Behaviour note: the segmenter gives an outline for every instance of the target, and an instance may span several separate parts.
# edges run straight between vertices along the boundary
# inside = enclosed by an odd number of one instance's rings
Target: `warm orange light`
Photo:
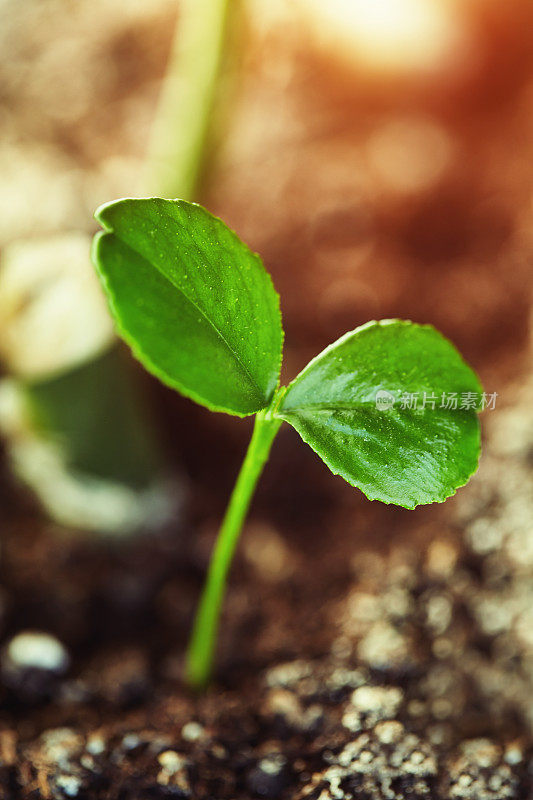
[[[431,119],[416,115],[412,116],[394,118],[383,123],[369,136],[366,147],[369,165],[375,177],[387,191],[402,193],[416,193],[429,188],[443,176],[453,159],[453,144],[444,128]]]
[[[457,52],[461,45],[463,36],[463,27],[454,0],[303,0],[301,8],[311,12],[320,25],[319,32],[324,38],[333,32],[352,58],[363,63],[368,67],[382,71],[424,71],[436,69]]]

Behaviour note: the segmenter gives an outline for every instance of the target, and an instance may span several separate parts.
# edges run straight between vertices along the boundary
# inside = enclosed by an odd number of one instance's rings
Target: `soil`
[[[377,92],[327,58],[302,46],[293,29],[255,34],[236,108],[201,198],[264,255],[284,302],[288,377],[337,335],[372,317],[401,316],[434,323],[452,337],[498,397],[497,411],[484,413],[486,444],[481,469],[471,484],[443,506],[409,512],[369,503],[326,469],[292,431],[282,429],[259,489],[236,559],[224,613],[215,682],[205,694],[194,697],[181,683],[183,653],[216,530],[249,433],[249,423],[209,414],[165,390],[148,384],[175,463],[189,482],[186,514],[167,530],[131,540],[110,541],[60,529],[47,521],[6,471],[0,477],[2,515],[0,699],[0,796],[6,800],[137,800],[152,798],[321,800],[516,799],[532,797],[533,657],[533,547],[531,543],[533,446],[528,329],[531,304],[531,50],[523,46],[532,29],[523,23],[528,4],[514,0],[505,30],[496,25],[484,73],[458,87]],[[173,27],[173,3],[157,0],[147,18],[137,4],[79,3],[66,14],[61,0],[40,3],[38,23],[26,27],[24,2],[6,4],[3,112],[7,121],[0,154],[9,168],[1,205],[0,245],[13,238],[77,227],[89,230],[93,206],[118,195],[135,194],[133,176],[138,173]],[[397,121],[433,135],[454,144],[440,175],[414,191],[384,173],[375,141]],[[24,647],[39,653],[41,667],[24,666]],[[44,210],[26,200],[30,194],[48,196]],[[484,88],[497,73],[497,92]],[[403,158],[417,155],[408,143]],[[69,65],[79,51],[79,70]]]
[[[0,784],[5,798],[322,798],[526,798],[530,796],[531,698],[531,579],[533,552],[530,541],[533,423],[526,386],[516,406],[488,420],[489,438],[482,469],[471,485],[445,506],[402,514],[374,504],[329,516],[329,523],[306,520],[299,525],[277,525],[265,511],[276,495],[271,485],[264,491],[245,533],[232,578],[223,624],[216,682],[204,695],[195,697],[180,684],[183,650],[211,544],[213,524],[182,523],[181,529],[116,545],[64,535],[19,511],[7,525],[3,555],[4,631]],[[9,653],[11,637],[29,629],[50,631],[67,651],[64,659],[28,670]],[[282,437],[279,447],[287,458],[294,442]],[[205,508],[206,498],[196,492],[196,506]]]

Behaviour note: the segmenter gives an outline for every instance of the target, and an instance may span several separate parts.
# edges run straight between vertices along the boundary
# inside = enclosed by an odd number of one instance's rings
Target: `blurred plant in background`
[[[84,234],[66,234],[11,244],[4,250],[0,272],[0,355],[10,377],[0,382],[0,429],[6,438],[13,471],[35,492],[52,518],[73,528],[124,534],[144,528],[157,529],[178,507],[181,501],[175,486],[171,494],[168,475],[131,370],[118,349],[106,309],[88,259],[88,240]]]
[[[92,233],[91,209],[109,197],[150,193],[196,197],[227,219],[265,258],[285,299],[284,312],[293,345],[286,356],[290,372],[331,339],[368,318],[404,315],[423,321],[431,318],[479,364],[485,358],[488,371],[513,374],[519,357],[516,343],[525,340],[530,296],[527,260],[532,248],[529,226],[532,96],[531,6],[524,0],[513,0],[504,6],[494,0],[408,0],[307,2],[296,0],[225,2],[221,0],[156,0],[148,7],[143,2],[78,3],[66,12],[62,0],[37,3],[5,0],[0,7],[2,53],[0,231],[0,246],[73,231]]]
[[[36,493],[51,516],[64,524],[89,530],[129,532],[144,528],[156,529],[175,513],[181,501],[178,485],[170,486],[163,460],[125,358],[117,351],[109,319],[88,260],[89,240],[81,233],[17,241],[6,246],[0,278],[0,352],[11,379],[2,382],[0,398],[0,428],[7,440],[13,469]],[[202,3],[183,2],[178,33],[156,116],[146,180],[157,192],[192,197],[202,170],[226,29],[227,0],[206,0]],[[66,95],[50,115],[64,122],[75,121],[89,109],[88,98],[73,97],[65,108]],[[58,222],[60,228],[71,224],[71,213],[65,209]],[[38,231],[47,225],[37,213],[36,220]]]

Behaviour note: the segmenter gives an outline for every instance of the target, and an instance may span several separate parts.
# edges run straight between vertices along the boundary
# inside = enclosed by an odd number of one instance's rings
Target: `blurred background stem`
[[[234,15],[237,2],[228,0],[181,0],[179,16],[169,64],[163,85],[150,143],[146,184],[149,192],[166,197],[178,197],[191,200],[195,197],[204,166],[206,149],[211,130],[212,116],[224,59],[225,47],[229,26],[229,17]]]
[[[175,484],[172,489],[173,502],[161,481],[168,468],[156,442],[134,378],[113,341],[105,308],[93,310],[84,284],[94,278],[88,256],[88,243],[80,236],[16,247],[2,271],[4,277],[0,300],[7,308],[9,325],[4,334],[12,336],[14,354],[3,353],[14,366],[0,406],[0,426],[9,442],[13,469],[35,491],[53,519],[76,527],[126,532],[151,524],[151,518],[167,518],[180,492]],[[221,77],[227,75],[228,33],[240,5],[238,0],[181,0],[170,58],[154,122],[142,192],[194,200],[215,139],[213,113],[221,92]],[[109,329],[105,348],[97,337],[96,346],[86,345],[80,358],[61,354],[54,341],[34,341],[32,319],[42,312],[45,295],[51,318],[43,327],[63,331],[65,341],[77,341],[78,328]],[[28,374],[22,374],[15,362],[29,353],[37,354],[46,351],[38,360],[38,379],[33,378],[35,356]],[[47,276],[48,293],[43,291],[36,302],[33,287],[39,275]],[[67,305],[54,305],[54,298],[61,300],[67,291],[74,293]],[[32,280],[23,282],[30,261]],[[15,303],[13,297],[26,297],[25,303]],[[14,288],[6,284],[6,268]],[[42,364],[52,361],[49,371]]]

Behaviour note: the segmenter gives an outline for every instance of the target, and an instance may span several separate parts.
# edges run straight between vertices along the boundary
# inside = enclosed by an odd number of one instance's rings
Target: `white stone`
[[[20,668],[33,668],[51,671],[59,673],[65,672],[68,668],[70,660],[67,650],[58,639],[47,633],[35,631],[26,631],[18,634],[10,641],[7,647],[7,656],[13,665]]]

